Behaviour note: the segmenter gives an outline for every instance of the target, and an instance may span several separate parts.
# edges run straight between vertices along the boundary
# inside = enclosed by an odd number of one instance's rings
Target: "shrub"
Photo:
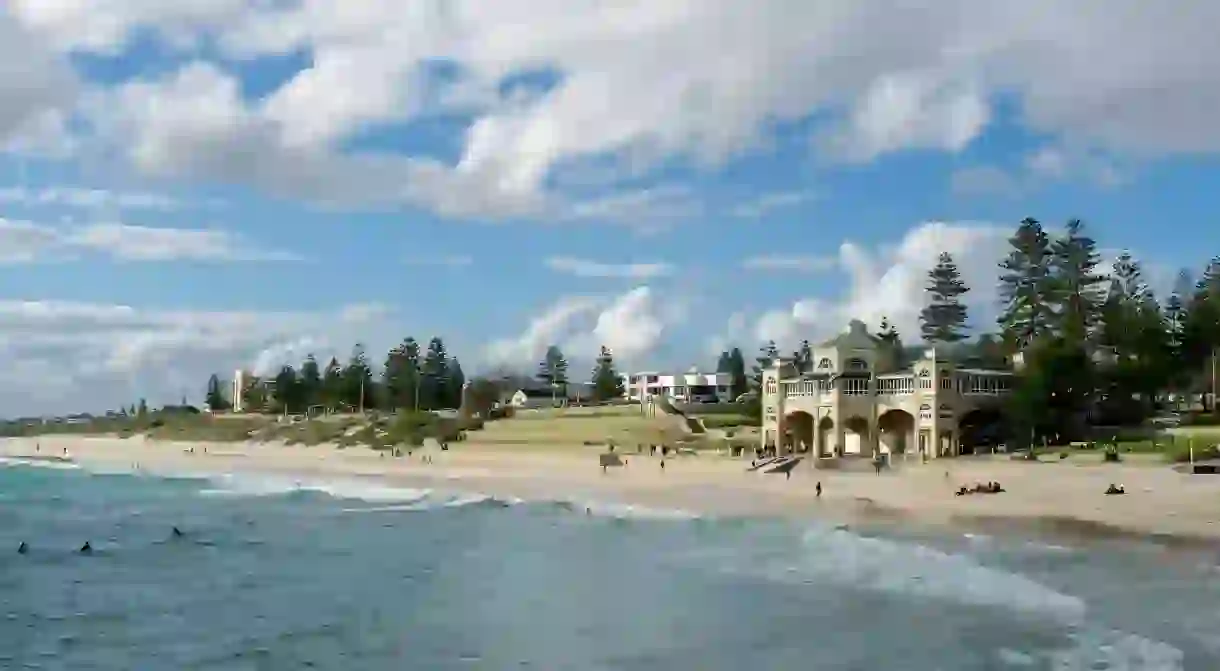
[[[1220,414],[1214,413],[1190,413],[1181,416],[1181,425],[1186,426],[1220,426]]]
[[[1191,459],[1191,441],[1178,441],[1169,445],[1165,452],[1166,458],[1173,463],[1188,463]],[[1195,461],[1220,459],[1220,445],[1205,445],[1195,444],[1193,451]]]

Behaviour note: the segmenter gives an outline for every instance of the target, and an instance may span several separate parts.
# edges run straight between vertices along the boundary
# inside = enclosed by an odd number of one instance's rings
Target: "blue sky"
[[[842,8],[785,2],[618,3],[535,1],[418,3],[407,12],[393,3],[297,1],[272,10],[237,0],[45,4],[21,0],[0,11],[0,58],[23,65],[0,73],[0,362],[12,383],[0,396],[1,414],[106,408],[144,396],[156,402],[200,395],[208,372],[274,368],[309,352],[345,354],[359,340],[378,358],[401,337],[442,335],[468,370],[531,369],[548,344],[560,344],[578,368],[608,344],[628,369],[710,366],[719,347],[824,338],[855,317],[874,323],[884,316],[913,333],[924,274],[940,250],[956,254],[971,285],[973,323],[987,329],[995,310],[994,271],[1006,233],[1025,215],[1055,226],[1082,217],[1109,256],[1127,248],[1143,261],[1152,284],[1166,290],[1181,267],[1197,270],[1220,249],[1220,228],[1212,222],[1220,133],[1214,123],[1220,76],[1204,66],[1219,48],[1198,29],[1220,17],[1214,4],[1188,2],[1168,17],[1134,1],[1023,4],[952,1],[919,11],[866,1]]]

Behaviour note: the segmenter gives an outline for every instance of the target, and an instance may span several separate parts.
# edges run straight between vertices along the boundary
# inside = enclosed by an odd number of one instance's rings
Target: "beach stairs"
[[[797,456],[778,457],[776,460],[763,466],[762,473],[767,474],[786,474],[792,471],[803,459],[803,457]]]
[[[657,408],[662,414],[674,417],[678,419],[683,423],[685,430],[692,434],[699,435],[703,435],[707,433],[707,429],[700,419],[691,417],[673,405],[667,398],[661,397],[656,400],[655,404]]]
[[[777,462],[786,457],[780,457],[772,457],[756,461],[755,463],[746,469],[749,472],[757,471]]]

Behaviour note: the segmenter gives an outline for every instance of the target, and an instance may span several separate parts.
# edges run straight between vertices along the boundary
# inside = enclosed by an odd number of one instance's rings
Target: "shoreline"
[[[142,438],[59,436],[0,439],[0,457],[60,464],[66,447],[71,462],[89,470],[185,476],[261,475],[325,480],[339,478],[370,479],[382,485],[538,501],[574,502],[585,501],[716,516],[802,519],[837,525],[907,525],[919,529],[1027,535],[1061,541],[1134,540],[1174,549],[1220,549],[1220,526],[1215,511],[1220,499],[1220,477],[1183,475],[1165,466],[1033,464],[1004,460],[940,461],[883,474],[797,469],[790,478],[746,472],[742,460],[709,455],[669,458],[663,470],[657,458],[624,452],[628,466],[601,473],[595,448],[517,449],[463,442],[446,451],[424,447],[409,457],[394,458],[365,448],[287,446],[273,443],[185,443],[148,441]],[[953,497],[957,485],[993,480],[1003,483],[1006,493]],[[1119,497],[1102,495],[1106,482],[1122,483],[1129,494]],[[823,483],[824,496],[815,496],[815,482]]]

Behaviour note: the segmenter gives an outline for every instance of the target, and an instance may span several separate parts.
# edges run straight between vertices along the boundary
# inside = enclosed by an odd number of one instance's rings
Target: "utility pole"
[[[360,386],[358,406],[359,408],[359,414],[364,415],[365,384],[365,378],[364,371],[361,370]]]

